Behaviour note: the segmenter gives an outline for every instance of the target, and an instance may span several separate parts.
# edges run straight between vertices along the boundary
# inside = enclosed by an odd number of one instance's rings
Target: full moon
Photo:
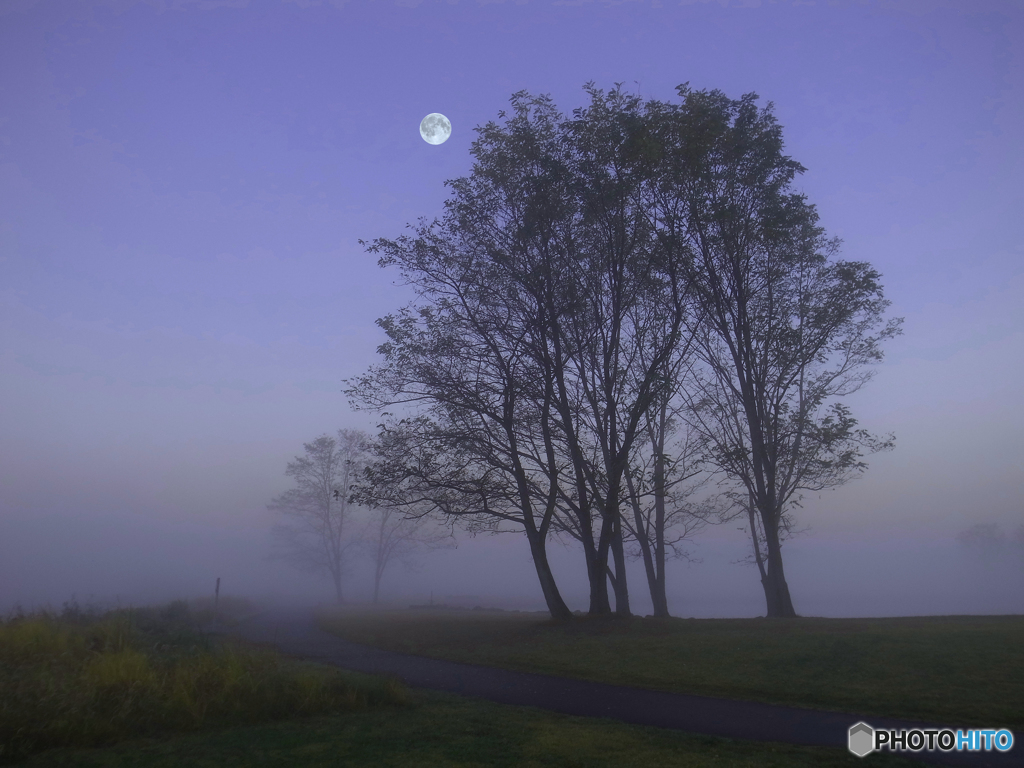
[[[433,145],[438,145],[443,143],[451,136],[451,124],[447,117],[439,113],[432,113],[424,117],[420,124],[419,129],[420,134],[424,141]]]

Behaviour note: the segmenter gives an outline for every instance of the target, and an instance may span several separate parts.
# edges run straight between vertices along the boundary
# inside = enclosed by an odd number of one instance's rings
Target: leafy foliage
[[[780,544],[802,492],[839,486],[864,470],[863,456],[894,444],[865,432],[840,400],[869,381],[883,342],[899,333],[900,320],[882,320],[887,306],[877,272],[866,263],[834,260],[840,243],[826,236],[813,205],[791,188],[803,167],[783,153],[782,131],[770,105],[758,110],[754,93],[732,101],[722,93],[679,87],[680,103],[644,102],[617,87],[607,94],[588,83],[589,106],[564,117],[547,96],[514,93],[511,113],[478,129],[472,175],[446,183],[453,190],[441,220],[419,222],[412,235],[363,243],[386,266],[395,266],[419,296],[416,304],[377,321],[387,335],[380,365],[348,382],[347,394],[356,406],[385,412],[380,444],[389,448],[370,469],[370,484],[393,502],[439,512],[476,530],[524,529],[552,615],[568,615],[545,561],[547,536],[565,534],[583,543],[594,613],[610,611],[606,581],[613,582],[617,612],[629,613],[624,557],[630,535],[640,547],[651,579],[666,550],[665,461],[655,460],[660,479],[643,488],[645,456],[665,456],[650,428],[660,408],[659,429],[682,425],[702,449],[688,461],[695,477],[717,472],[736,511],[747,512],[770,615],[795,615],[784,577]],[[653,537],[647,537],[638,492],[654,494]],[[684,535],[700,506],[676,506]]]

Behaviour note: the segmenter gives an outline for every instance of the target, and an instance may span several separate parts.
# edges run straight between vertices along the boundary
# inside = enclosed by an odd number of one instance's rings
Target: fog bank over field
[[[262,559],[270,549],[266,531],[255,526],[239,530],[193,523],[170,523],[98,514],[87,519],[69,514],[33,520],[9,520],[6,541],[18,541],[18,548],[3,546],[1,612],[10,611],[15,605],[59,607],[74,594],[80,603],[135,605],[212,595],[216,577],[222,578],[221,594],[304,604],[333,602],[331,583],[298,573],[284,564]],[[1024,613],[1024,549],[1009,542],[991,549],[972,549],[951,538],[892,539],[838,538],[806,534],[787,543],[787,571],[798,613],[808,616],[843,617]],[[468,608],[483,607],[541,611],[545,609],[524,537],[510,535],[469,537],[461,534],[458,548],[425,554],[411,570],[398,563],[385,575],[381,603],[393,607],[434,603]],[[672,561],[668,572],[670,610],[674,616],[704,618],[750,617],[764,615],[764,597],[753,565],[733,564],[747,557],[750,544],[740,531],[719,530],[698,540],[691,552],[700,562]],[[580,550],[552,543],[551,554],[558,583],[571,609],[586,611],[588,595]],[[353,560],[345,596],[352,604],[368,604],[372,593],[371,563],[365,558]],[[633,613],[650,614],[651,605],[641,565],[635,561],[629,571]]]

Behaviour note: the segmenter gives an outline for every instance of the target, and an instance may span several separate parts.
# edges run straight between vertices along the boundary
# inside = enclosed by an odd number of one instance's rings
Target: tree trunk
[[[664,618],[668,617],[665,571],[664,515],[664,495],[662,491],[660,498],[656,489],[655,544],[653,550],[634,483],[628,475],[626,480],[634,515],[638,544],[640,548],[655,617]]]
[[[632,503],[634,510],[634,518],[638,533],[638,539],[650,594],[654,608],[654,615],[658,617],[658,577],[650,544],[644,527],[644,523],[638,502],[634,499]],[[630,482],[630,492],[633,496],[635,492]]]
[[[611,606],[608,593],[608,562],[609,542],[603,525],[598,546],[594,545],[592,521],[588,517],[588,512],[581,511],[577,513],[579,522],[589,583],[590,597],[588,613],[592,615],[607,615],[611,613]],[[583,493],[587,493],[584,486]]]
[[[613,531],[611,545],[616,577],[613,583],[615,598],[615,612],[617,616],[627,617],[631,615],[629,600],[621,521],[618,520],[618,511],[616,510],[616,520]]]
[[[374,605],[378,604],[379,596],[380,584],[382,576],[382,570],[378,567],[375,571],[375,575],[373,597],[372,601]]]
[[[784,573],[781,552],[781,543],[778,536],[778,527],[776,522],[764,523],[768,559],[766,572],[761,581],[765,592],[767,608],[767,617],[772,618],[797,618]]]
[[[670,616],[667,605],[667,599],[665,575],[665,559],[663,547],[660,551],[660,554],[656,557],[652,555],[649,543],[642,541],[641,545],[644,563],[653,610],[653,616],[659,618],[666,618]]]
[[[748,491],[748,515],[755,559],[759,572],[762,584],[766,581],[767,575],[757,532],[756,517],[756,512],[753,498],[753,494]]]
[[[604,561],[599,557],[598,552],[594,547],[588,547],[584,543],[590,590],[589,615],[608,615],[612,612],[608,593],[607,562],[607,549]]]
[[[393,513],[392,509],[385,509],[380,512],[380,521],[377,536],[376,548],[374,564],[375,564],[373,601],[374,605],[378,604],[380,583],[387,564],[388,556],[388,551],[386,547],[386,535],[387,525]]]
[[[667,602],[666,581],[666,558],[665,535],[666,502],[665,485],[665,459],[664,448],[667,425],[667,399],[660,406],[658,430],[653,446],[656,453],[654,473],[655,515],[655,541],[654,564],[655,582],[651,588],[653,608],[653,616],[660,618],[669,618]]]
[[[653,616],[657,618],[669,618],[670,614],[667,604],[667,599],[664,568],[662,567],[658,574],[658,578],[655,587],[652,592]]]
[[[653,616],[657,618],[668,618],[670,615],[667,602],[664,539],[663,534],[659,536],[661,540],[656,548],[654,581],[650,588],[652,598]]]
[[[331,572],[336,592],[336,603],[340,605],[344,603],[342,588],[340,569],[336,569]]]
[[[640,546],[653,607],[653,615],[658,618],[668,618],[665,566],[666,562],[665,529],[666,506],[664,441],[667,424],[667,401],[663,401],[659,408],[657,428],[649,425],[648,430],[655,461],[653,470],[654,514],[654,537],[653,548],[650,536],[651,530],[646,524],[634,484],[630,476],[626,474],[626,482],[633,508],[638,542]]]
[[[593,542],[592,528],[587,520],[581,516],[580,521],[583,534],[583,546],[586,566],[588,575],[590,596],[588,614],[593,615],[608,615],[612,612],[608,592],[608,546],[606,541],[603,546],[595,546]],[[603,531],[602,538],[606,538]]]
[[[561,596],[548,562],[544,540],[539,534],[528,535],[533,560],[548,610],[552,618],[562,620],[571,619],[573,615]]]

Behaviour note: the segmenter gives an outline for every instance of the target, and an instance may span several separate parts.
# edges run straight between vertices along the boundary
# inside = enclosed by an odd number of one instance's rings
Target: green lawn
[[[61,750],[42,754],[20,765],[28,767],[108,768],[197,766],[215,768],[347,766],[362,768],[504,767],[643,768],[742,768],[863,766],[863,762],[841,749],[806,748],[695,736],[666,730],[630,726],[610,721],[570,717],[527,708],[505,706],[438,693],[413,692],[410,705],[387,711],[359,711],[153,740],[127,742],[107,749]],[[908,768],[921,765],[885,754],[872,755],[871,765]]]
[[[502,705],[435,692],[408,690],[387,681],[284,658],[263,648],[216,642],[188,627],[198,612],[179,602],[165,607],[91,616],[43,614],[0,621],[0,762],[28,766],[402,766],[691,766],[698,768],[717,766],[859,766],[863,763],[841,748],[815,748],[728,740]],[[914,685],[920,687],[943,679],[928,664],[965,654],[968,659],[951,677],[959,687],[984,689],[999,712],[999,698],[1020,690],[1020,619],[912,619],[863,622],[830,622],[579,621],[557,626],[534,615],[394,612],[333,617],[331,624],[354,639],[451,658],[676,690],[700,683],[705,693],[740,695],[796,670],[804,684],[818,674],[849,681],[853,669],[880,654],[894,666],[915,655],[926,673]],[[955,724],[1016,725],[1018,719],[961,716],[973,703],[953,705]],[[872,756],[872,764],[894,767],[918,764],[886,754]],[[723,657],[749,668],[746,677],[728,669]],[[1008,678],[993,687],[995,668],[1002,668]],[[789,696],[800,687],[792,681],[780,689]],[[744,662],[744,649],[760,649]]]
[[[973,616],[860,619],[735,620],[653,619],[580,619],[564,623],[551,622],[542,614],[396,610],[377,612],[322,614],[321,626],[348,639],[398,651],[446,659],[639,687],[860,713],[930,720],[957,726],[1001,726],[1021,731],[1024,721],[1024,616]]]

